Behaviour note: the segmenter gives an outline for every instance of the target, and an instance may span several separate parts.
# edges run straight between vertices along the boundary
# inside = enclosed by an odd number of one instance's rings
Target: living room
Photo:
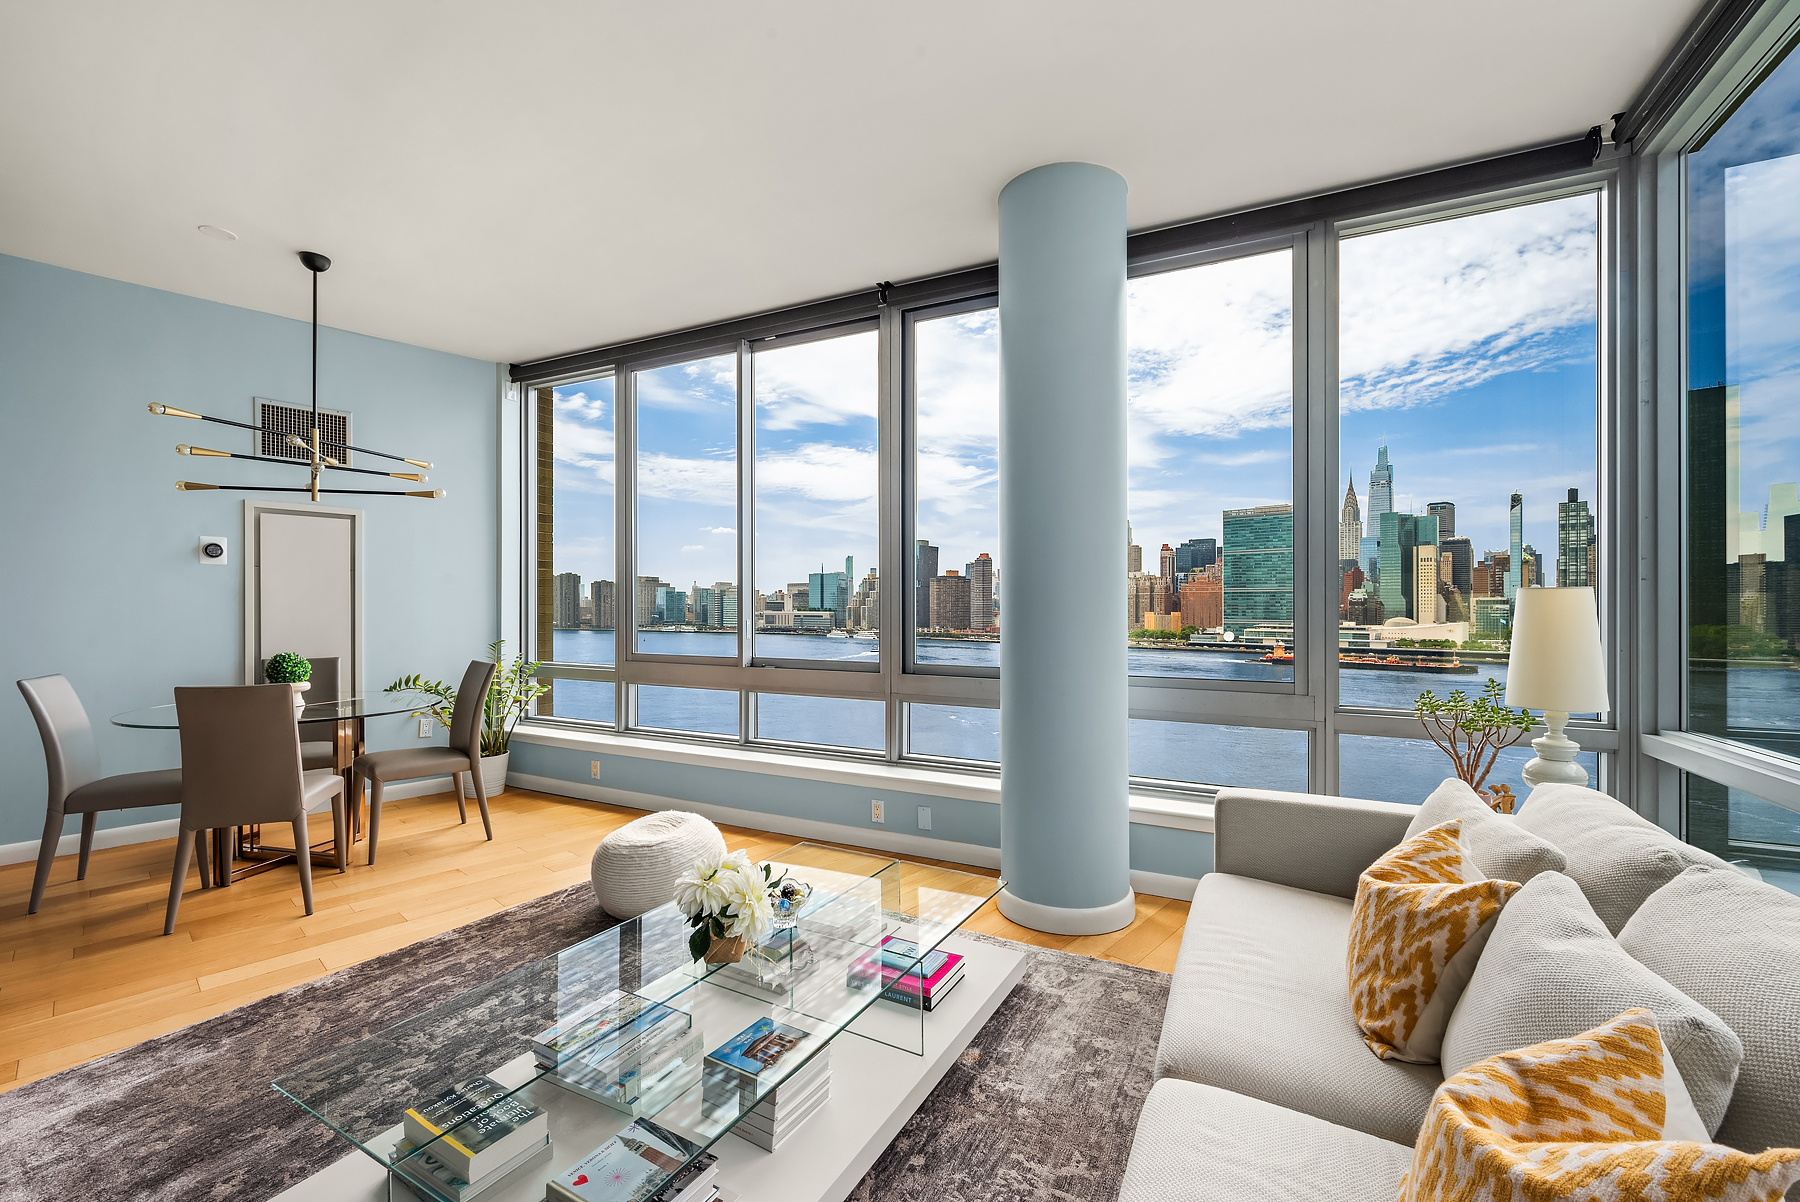
[[[13,1138],[0,1197],[712,1201],[716,1199],[1779,1198],[1800,1175],[1800,322],[1799,0],[1672,0],[1568,6],[927,5],[896,14],[828,5],[231,7],[15,6],[0,17],[0,358],[9,441],[5,667],[19,692],[0,725],[0,1128]]]

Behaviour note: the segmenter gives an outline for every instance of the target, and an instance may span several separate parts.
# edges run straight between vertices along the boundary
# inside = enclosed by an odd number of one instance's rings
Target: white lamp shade
[[[1547,711],[1604,713],[1611,708],[1594,591],[1591,587],[1530,587],[1516,591],[1505,702],[1510,706]]]

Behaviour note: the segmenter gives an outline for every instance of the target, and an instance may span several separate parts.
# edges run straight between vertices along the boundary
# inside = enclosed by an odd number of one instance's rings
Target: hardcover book
[[[394,1170],[402,1176],[426,1186],[459,1202],[470,1202],[491,1186],[505,1179],[511,1171],[534,1159],[552,1145],[546,1134],[537,1143],[524,1145],[518,1153],[474,1182],[468,1180],[449,1164],[433,1154],[431,1148],[421,1152],[411,1140],[403,1140],[397,1144],[392,1154]]]
[[[767,1018],[761,1018],[708,1055],[707,1059],[743,1074],[754,1080],[766,1074],[773,1077],[772,1070],[784,1062],[800,1058],[791,1054],[810,1036],[805,1030],[784,1024],[778,1024]]]
[[[645,1118],[639,1118],[622,1132],[588,1154],[549,1183],[546,1202],[647,1202],[663,1190],[671,1177],[681,1172],[686,1162],[702,1151],[702,1146]]]
[[[849,971],[848,984],[855,989],[878,984],[883,990],[894,989],[917,996],[921,991],[928,1000],[938,987],[960,973],[964,957],[938,949],[925,954],[921,960],[918,945],[894,935],[883,939],[881,947],[866,954],[853,963]]]
[[[675,1013],[670,1008],[635,995],[615,990],[577,1010],[535,1037],[532,1046],[535,1057],[547,1066],[553,1066],[572,1051],[627,1028],[640,1033],[647,1027],[640,1020],[649,1019],[649,1024]]]
[[[548,1132],[548,1118],[543,1110],[513,1095],[489,1077],[483,1076],[458,1084],[432,1100],[405,1113],[403,1123],[407,1138],[453,1168],[462,1177],[475,1183],[524,1147],[537,1144]]]

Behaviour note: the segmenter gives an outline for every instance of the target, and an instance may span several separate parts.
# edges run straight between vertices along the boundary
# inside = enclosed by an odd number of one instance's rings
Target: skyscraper
[[[1520,585],[1524,558],[1523,529],[1523,503],[1521,494],[1514,492],[1510,496],[1509,515],[1509,557],[1504,586],[1504,597],[1509,600],[1514,598]]]
[[[1388,459],[1388,449],[1385,443],[1379,448],[1377,464],[1371,472],[1368,496],[1368,526],[1378,532],[1380,527],[1380,515],[1393,511],[1393,486],[1394,470]]]
[[[930,583],[938,574],[938,548],[929,544],[927,540],[921,539],[916,543],[915,556],[915,626],[920,629],[929,628],[931,610]]]
[[[1451,571],[1443,577],[1462,597],[1464,610],[1469,609],[1469,602],[1474,594],[1474,558],[1471,540],[1465,537],[1455,536],[1445,537],[1440,529],[1439,545],[1443,554],[1451,558]]]
[[[1176,546],[1176,569],[1178,574],[1201,571],[1217,562],[1218,556],[1217,540],[1210,538],[1193,538]]]
[[[1146,616],[1155,613],[1156,587],[1159,577],[1141,572],[1132,572],[1127,575],[1127,589],[1128,631],[1146,627]]]
[[[1223,618],[1221,582],[1202,574],[1196,574],[1179,588],[1180,606],[1184,624],[1206,629],[1215,629],[1222,625]]]
[[[555,629],[576,629],[580,623],[581,578],[577,573],[566,572],[556,574],[554,581],[555,588],[553,614],[553,625]]]
[[[991,555],[982,551],[975,560],[966,565],[965,570],[970,582],[970,629],[980,631],[990,630],[994,624],[994,570]]]
[[[637,581],[636,608],[635,620],[639,627],[653,626],[659,623],[661,619],[658,613],[658,591],[668,586],[656,576],[638,576]]]
[[[807,609],[833,612],[835,625],[841,629],[847,625],[847,613],[852,579],[844,573],[824,571],[821,564],[821,572],[809,573]],[[850,567],[850,561],[846,559],[846,565]]]
[[[1353,567],[1360,556],[1360,546],[1363,536],[1363,526],[1353,480],[1348,482],[1340,517],[1339,540],[1339,559],[1341,568],[1344,561],[1350,561]]]
[[[1413,559],[1413,611],[1411,615],[1421,624],[1431,624],[1439,622],[1442,618],[1439,610],[1442,603],[1438,593],[1440,555],[1428,546],[1422,545],[1415,548]],[[1435,521],[1434,517],[1427,517],[1425,521]]]
[[[1240,635],[1248,626],[1267,621],[1292,622],[1294,614],[1294,517],[1291,503],[1223,511],[1223,626]]]
[[[1426,506],[1426,514],[1437,517],[1439,522],[1438,531],[1441,541],[1455,536],[1456,519],[1455,514],[1455,503],[1447,501],[1429,502]]]
[[[970,630],[970,605],[971,591],[969,578],[958,574],[955,569],[947,569],[944,575],[933,579],[930,586],[930,628],[941,630]]]
[[[616,599],[614,582],[605,580],[590,583],[590,600],[595,628],[605,630],[615,629],[616,625]]]
[[[1435,517],[1389,512],[1382,514],[1379,537],[1379,572],[1376,593],[1388,618],[1409,617],[1421,622],[1436,621],[1435,595],[1437,548],[1437,521]],[[1422,558],[1432,559],[1432,592],[1424,607],[1417,605],[1418,561]],[[1417,552],[1419,547],[1430,547],[1429,554],[1422,556]],[[1422,617],[1421,608],[1427,611]]]
[[[1567,501],[1558,504],[1558,548],[1557,583],[1559,587],[1580,587],[1593,585],[1589,570],[1592,549],[1595,543],[1595,523],[1587,502],[1578,499],[1578,488],[1569,488]]]
[[[1161,545],[1159,556],[1159,575],[1165,579],[1172,582],[1177,570],[1177,558],[1176,553],[1170,544],[1165,543]]]

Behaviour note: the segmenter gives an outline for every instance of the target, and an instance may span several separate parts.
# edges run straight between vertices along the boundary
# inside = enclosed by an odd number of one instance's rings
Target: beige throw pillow
[[[1380,1058],[1427,1064],[1438,1060],[1447,1016],[1472,974],[1494,920],[1518,885],[1514,882],[1487,879],[1476,866],[1460,836],[1461,822],[1452,820],[1406,840],[1361,873],[1352,913],[1346,956],[1352,1011],[1370,1049]]]
[[[1463,836],[1476,865],[1486,877],[1525,883],[1544,871],[1562,872],[1567,865],[1563,853],[1550,842],[1520,828],[1511,816],[1495,813],[1466,782],[1457,777],[1446,778],[1424,802],[1407,830],[1408,838],[1448,821],[1461,819]]]

